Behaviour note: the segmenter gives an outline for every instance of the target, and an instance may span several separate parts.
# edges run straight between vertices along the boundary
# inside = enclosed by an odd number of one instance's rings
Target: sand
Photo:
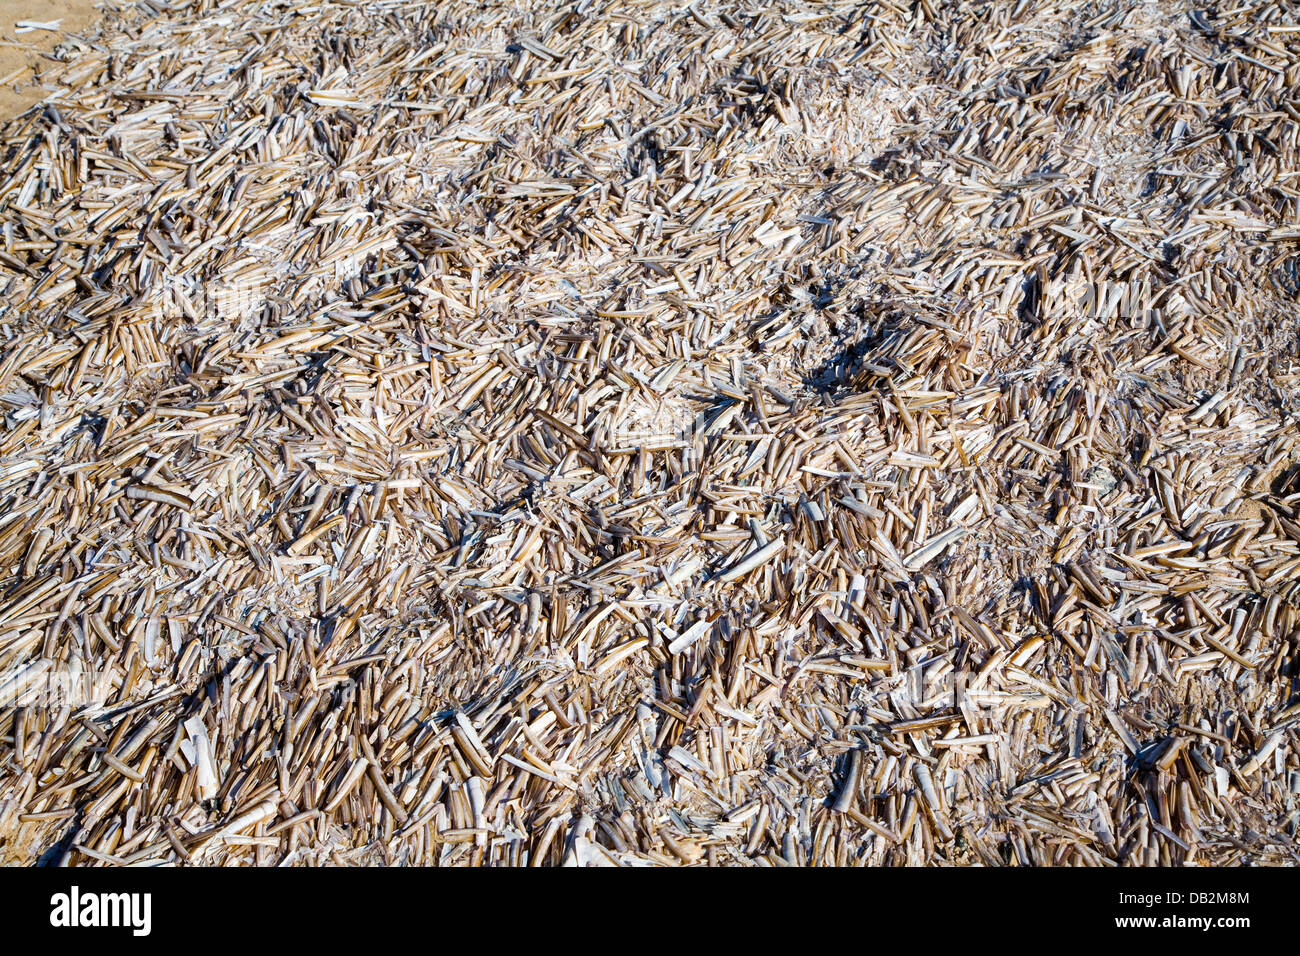
[[[8,119],[43,99],[48,93],[38,79],[40,73],[54,63],[51,54],[55,47],[66,41],[68,35],[83,30],[99,17],[96,0],[4,0],[0,14],[0,98],[0,119]],[[40,30],[18,33],[15,25],[23,21],[53,22],[60,21],[58,31]]]

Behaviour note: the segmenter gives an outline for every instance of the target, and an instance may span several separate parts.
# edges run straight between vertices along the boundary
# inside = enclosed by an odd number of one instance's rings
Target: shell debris
[[[1184,864],[1295,863],[1300,627],[1300,111],[1300,36],[1285,2],[949,2],[546,0],[525,3],[187,1],[122,5],[40,68],[48,97],[0,130],[0,862],[457,865]]]

